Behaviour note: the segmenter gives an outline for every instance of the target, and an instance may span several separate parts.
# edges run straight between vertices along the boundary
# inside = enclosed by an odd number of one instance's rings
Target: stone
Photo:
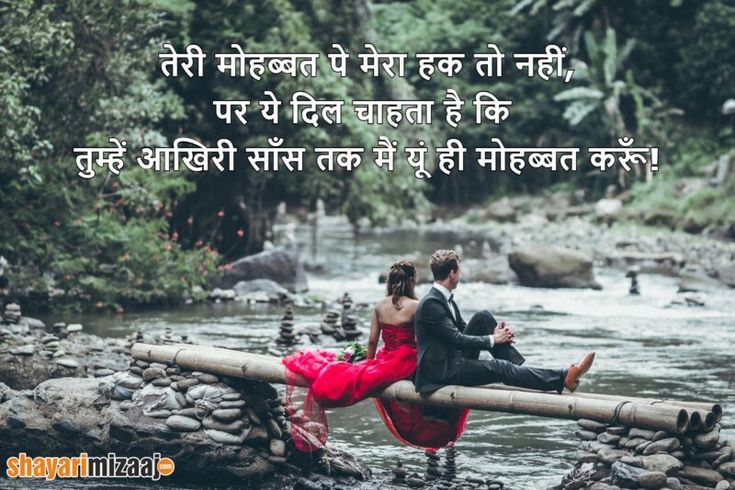
[[[597,453],[599,460],[607,464],[611,464],[626,456],[630,456],[630,453],[626,451],[614,449],[602,449]]]
[[[166,419],[166,425],[173,430],[177,431],[188,432],[194,431],[198,430],[201,426],[201,422],[192,418],[184,416],[178,415],[172,415]]]
[[[582,440],[589,441],[596,440],[598,437],[597,433],[591,431],[579,429],[575,431],[575,435],[580,439]]]
[[[509,265],[515,271],[521,285],[531,287],[572,288],[583,288],[602,289],[594,277],[591,257],[584,253],[547,244],[528,244],[517,248],[508,254]]]
[[[628,430],[628,428],[624,426],[611,426],[606,429],[607,432],[614,435],[622,435],[627,434]]]
[[[671,437],[671,436],[668,432],[664,431],[658,431],[653,435],[652,439],[653,441],[657,441]]]
[[[94,371],[94,376],[97,377],[102,377],[109,376],[115,374],[115,370],[109,369],[104,368],[102,369],[98,369]]]
[[[587,419],[577,419],[577,425],[581,428],[585,430],[599,433],[604,431],[608,428],[605,424],[595,421]]]
[[[205,417],[202,421],[203,427],[207,429],[212,429],[227,432],[233,434],[240,434],[243,428],[247,428],[245,424],[242,420],[236,420],[230,423],[224,423],[215,419],[211,417]]]
[[[208,373],[201,373],[203,374],[197,376],[197,378],[200,382],[204,383],[211,384],[219,382],[219,378],[215,375]]]
[[[647,489],[659,489],[666,486],[667,481],[667,477],[665,473],[661,472],[657,472],[645,471],[638,476],[638,482],[641,487]]]
[[[214,418],[223,422],[229,422],[238,419],[242,416],[242,410],[235,408],[230,409],[216,409],[211,413]]]
[[[230,392],[232,393],[226,393],[222,395],[222,400],[227,401],[236,401],[241,399],[241,397],[240,393],[234,392]]]
[[[589,488],[589,490],[620,490],[620,487],[616,485],[610,485],[606,483],[602,482],[594,482]]]
[[[641,468],[643,467],[643,462],[641,457],[637,456],[627,456],[620,459],[621,462],[629,465]]]
[[[273,455],[281,457],[285,456],[286,452],[286,445],[283,440],[277,439],[271,439],[269,446],[269,450]]]
[[[217,386],[206,384],[199,384],[188,389],[186,396],[194,400],[203,399],[219,399],[224,394],[224,390]],[[180,387],[185,380],[182,380],[178,382]]]
[[[143,382],[143,378],[127,373],[126,373],[115,383],[119,386],[130,389],[136,389],[140,388]]]
[[[187,378],[179,381],[177,381],[178,388],[182,391],[185,391],[190,388],[200,383],[200,381],[196,378]]]
[[[673,456],[666,454],[654,454],[656,455],[642,456],[643,468],[649,471],[659,471],[671,476],[678,470],[683,467],[683,463]]]
[[[33,355],[34,351],[34,347],[31,343],[17,347],[9,349],[10,354],[18,356],[20,355],[25,356]]]
[[[613,484],[627,488],[636,488],[639,483],[640,475],[646,472],[645,470],[625,464],[620,461],[614,461],[611,466],[611,481]]]
[[[722,480],[715,485],[715,490],[727,490],[731,488],[731,484],[727,481],[726,480]]]
[[[281,286],[291,291],[302,292],[308,289],[305,270],[298,256],[298,249],[294,247],[277,247],[260,253],[244,257],[226,265],[221,276],[215,279],[213,286],[225,289],[231,288],[240,281],[247,281],[257,279],[269,279],[277,283]]]
[[[67,331],[71,333],[74,332],[78,332],[83,330],[83,326],[80,324],[76,323],[74,324],[70,324],[66,326]]]
[[[207,434],[210,438],[216,442],[223,444],[230,445],[241,445],[245,437],[242,435],[237,435],[226,432],[213,429],[204,429],[205,434]]]
[[[246,406],[246,402],[243,400],[235,400],[229,401],[225,400],[219,403],[219,408],[224,408],[222,409],[231,408],[243,408]],[[223,395],[223,400],[224,400],[224,396]]]
[[[634,438],[629,438],[623,445],[623,447],[631,449],[635,449],[636,448],[647,441],[648,440],[638,437],[632,437]]]
[[[618,442],[621,438],[620,436],[611,434],[606,432],[601,432],[597,438],[598,441],[604,444],[609,444],[613,445],[618,443]]]
[[[678,490],[682,487],[681,483],[678,478],[672,477],[667,477],[666,486],[666,488],[673,490]]]
[[[693,443],[696,448],[706,450],[715,448],[719,440],[720,425],[716,424],[714,429],[711,432],[698,434],[694,438]]]
[[[509,198],[505,197],[490,204],[485,212],[485,218],[497,222],[515,222],[517,215],[517,213],[512,203]]]
[[[160,378],[154,379],[150,382],[155,386],[162,387],[169,386],[171,383],[171,379],[167,377],[163,378]]]
[[[245,440],[251,441],[256,443],[260,442],[264,442],[268,441],[268,434],[265,428],[259,425],[254,425],[256,426],[252,426]]]
[[[664,452],[669,453],[676,450],[680,447],[680,441],[676,438],[668,438],[660,440],[651,442],[643,451],[643,455],[648,455],[655,454],[660,452]]]
[[[56,363],[61,366],[71,369],[75,369],[79,367],[79,363],[73,359],[67,358],[63,358],[59,359],[56,359]]]
[[[725,462],[719,465],[718,471],[727,477],[735,480],[735,462]]]
[[[637,428],[634,427],[630,429],[628,433],[628,437],[632,438],[636,437],[641,438],[648,440],[652,440],[656,432],[655,431]]]
[[[148,367],[143,372],[142,377],[145,382],[150,382],[155,379],[163,378],[167,376],[165,369],[154,367]]]
[[[685,465],[679,472],[678,476],[683,477],[696,483],[704,485],[713,486],[725,478],[717,471],[710,469]]]

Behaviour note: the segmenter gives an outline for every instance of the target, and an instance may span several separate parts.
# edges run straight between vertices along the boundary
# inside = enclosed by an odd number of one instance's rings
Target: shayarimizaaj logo
[[[6,461],[6,475],[10,478],[44,478],[48,480],[54,480],[58,478],[146,478],[156,481],[162,476],[168,476],[172,474],[175,468],[174,462],[169,458],[162,458],[158,452],[149,457],[132,457],[118,456],[114,453],[109,453],[105,456],[91,457],[86,453],[82,453],[77,457],[30,457],[23,453],[19,453],[17,457],[9,457]]]

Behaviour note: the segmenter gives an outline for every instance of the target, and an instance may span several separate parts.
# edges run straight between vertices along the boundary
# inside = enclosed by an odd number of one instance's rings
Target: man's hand
[[[504,321],[500,321],[493,334],[494,344],[497,345],[515,342],[514,332],[511,328],[506,326]]]

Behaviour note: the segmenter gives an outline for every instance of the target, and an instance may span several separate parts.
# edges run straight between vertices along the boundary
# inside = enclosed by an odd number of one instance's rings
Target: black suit
[[[449,304],[441,291],[432,287],[420,302],[415,315],[415,326],[418,350],[415,382],[416,392],[429,392],[450,384],[474,386],[497,382],[501,382],[510,385],[546,391],[562,391],[566,369],[551,370],[520,366],[525,360],[511,344],[502,344],[491,348],[490,337],[498,323],[489,312],[484,310],[475,314],[468,325],[464,321],[455,303]],[[480,350],[489,350],[495,359],[478,360]],[[450,313],[450,306],[455,310],[455,317]]]

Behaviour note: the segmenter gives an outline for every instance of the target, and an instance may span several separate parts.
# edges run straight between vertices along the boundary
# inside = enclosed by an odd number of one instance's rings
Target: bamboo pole
[[[567,396],[600,399],[618,401],[618,402],[627,401],[639,404],[657,405],[655,406],[665,405],[683,408],[687,410],[691,417],[693,413],[699,413],[692,424],[692,430],[703,430],[707,432],[713,429],[715,424],[721,420],[723,413],[722,405],[716,403],[684,401],[667,399],[659,399],[640,397],[603,394],[584,392],[576,392]],[[500,384],[483,385],[484,388],[504,390],[517,390],[518,388]],[[533,390],[527,391],[539,392]]]
[[[682,433],[688,428],[688,413],[683,409],[666,406],[655,406],[626,402],[562,396],[555,394],[514,390],[496,390],[474,387],[446,386],[426,396],[417,393],[412,382],[405,380],[393,384],[377,395],[378,398],[446,407],[475,409],[570,419],[586,418],[604,423],[618,423],[631,426]],[[286,368],[277,357],[250,354],[233,350],[189,345],[156,345],[135,343],[130,351],[134,358],[152,362],[174,363],[183,368],[272,383],[286,383]],[[299,377],[289,381],[299,386],[308,386],[307,380]]]

